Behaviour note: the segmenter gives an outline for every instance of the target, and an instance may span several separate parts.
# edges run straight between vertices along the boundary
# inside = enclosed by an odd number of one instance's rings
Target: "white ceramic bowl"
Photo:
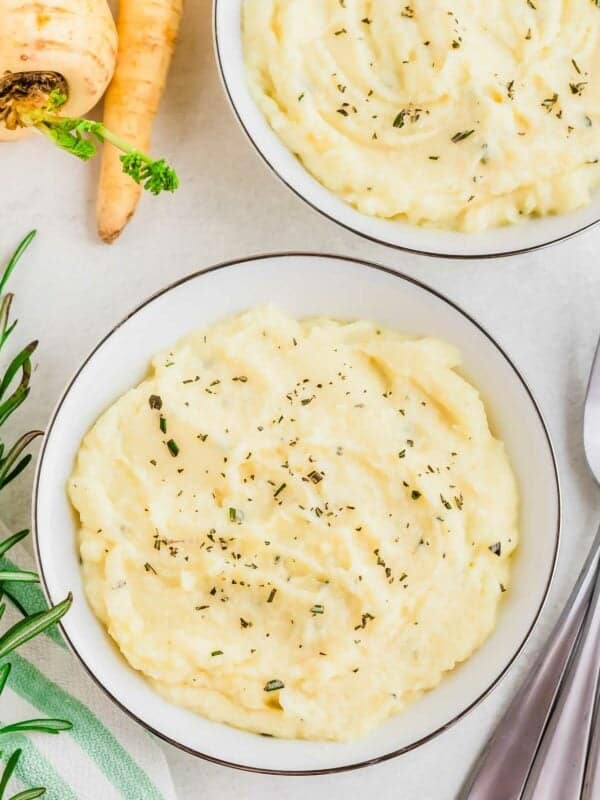
[[[339,224],[373,241],[420,254],[458,258],[480,258],[506,256],[533,250],[564,240],[600,222],[600,191],[588,206],[569,214],[527,220],[517,225],[502,227],[478,233],[463,233],[422,228],[399,221],[391,221],[368,216],[356,210],[319,183],[279,139],[252,98],[247,85],[243,56],[241,30],[241,13],[243,0],[214,0],[214,33],[217,58],[226,91],[238,119],[251,141],[265,161],[288,187],[315,209]]]
[[[346,769],[381,760],[409,750],[447,728],[481,700],[507,670],[527,639],[543,605],[553,575],[559,536],[560,503],[556,466],[546,428],[527,386],[507,356],[478,324],[434,291],[387,269],[336,257],[294,254],[262,257],[221,265],[182,280],[143,303],[101,341],[71,380],[51,420],[38,464],[34,493],[34,524],[40,572],[49,601],[56,603],[72,590],[74,606],[62,623],[63,632],[88,671],[109,695],[138,721],[173,744],[218,762],[261,771],[305,773]],[[504,598],[496,631],[475,655],[444,679],[441,685],[375,731],[370,737],[346,744],[288,741],[261,737],[209,721],[166,702],[123,660],[86,602],[76,547],[76,523],[66,495],[66,484],[80,440],[104,409],[145,376],[152,355],[189,331],[269,301],[295,316],[328,315],[340,318],[365,318],[414,334],[434,334],[458,345],[464,357],[464,374],[478,386],[487,405],[494,432],[504,440],[517,475],[522,501],[522,543],[514,560],[514,585]]]

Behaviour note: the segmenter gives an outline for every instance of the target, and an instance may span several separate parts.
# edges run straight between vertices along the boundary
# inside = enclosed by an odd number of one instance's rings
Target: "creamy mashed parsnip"
[[[600,182],[600,10],[597,0],[451,0],[410,0],[244,0],[243,37],[249,84],[256,101],[281,139],[319,181],[364,214],[443,228],[476,231],[516,221],[526,215],[564,213],[587,203]]]
[[[154,359],[149,376],[106,411],[83,440],[68,490],[80,520],[79,544],[89,602],[124,655],[169,700],[211,718],[252,731],[283,737],[340,740],[363,735],[430,688],[481,645],[494,627],[501,595],[509,587],[511,554],[518,540],[516,484],[502,444],[491,436],[478,392],[456,371],[461,359],[455,348],[438,339],[406,337],[366,322],[342,323],[323,318],[297,322],[272,307],[259,308],[190,335]]]

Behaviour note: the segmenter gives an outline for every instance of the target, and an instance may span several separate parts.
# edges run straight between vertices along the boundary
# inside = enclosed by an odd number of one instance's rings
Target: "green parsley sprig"
[[[164,159],[155,159],[135,148],[126,141],[109,130],[103,123],[83,118],[62,117],[58,112],[68,99],[60,90],[53,90],[48,97],[48,101],[44,107],[27,111],[21,113],[21,119],[28,127],[34,127],[57,146],[86,162],[97,154],[97,144],[108,142],[121,151],[120,159],[124,173],[152,194],[157,195],[164,191],[174,192],[179,187],[179,180],[175,170],[168,165]]]

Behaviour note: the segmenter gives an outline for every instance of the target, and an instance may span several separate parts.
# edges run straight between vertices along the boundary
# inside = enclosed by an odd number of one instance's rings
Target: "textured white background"
[[[581,563],[595,526],[600,499],[586,469],[581,443],[581,415],[588,369],[600,327],[600,228],[538,254],[489,262],[453,262],[408,256],[367,242],[335,226],[305,206],[270,173],[251,148],[232,116],[219,83],[212,49],[209,0],[188,3],[182,34],[154,138],[154,151],[171,159],[178,169],[183,185],[174,197],[145,198],[134,221],[119,242],[110,248],[96,240],[94,221],[95,166],[78,163],[37,138],[0,147],[0,257],[7,256],[20,237],[33,226],[39,229],[39,237],[12,281],[20,323],[16,336],[21,343],[38,336],[41,341],[32,397],[12,423],[13,431],[44,426],[65,383],[92,345],[134,305],[169,282],[210,263],[263,252],[299,249],[351,255],[386,264],[432,285],[458,303],[489,329],[525,374],[545,413],[559,456],[565,503],[563,544],[556,581],[542,621],[524,654],[496,692],[457,726],[420,750],[378,767],[343,775],[313,778],[281,778],[240,773],[205,763],[165,746],[181,797],[208,800],[293,800],[342,800],[362,796],[377,796],[381,800],[453,800],[472,761],[557,614]],[[28,524],[31,471],[7,492],[1,512],[9,526]]]

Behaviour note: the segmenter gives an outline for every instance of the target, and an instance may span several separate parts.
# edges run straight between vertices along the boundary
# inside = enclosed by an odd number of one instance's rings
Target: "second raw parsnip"
[[[152,125],[164,89],[182,12],[182,0],[120,0],[118,22],[119,46],[115,73],[105,98],[104,125],[139,150],[145,152],[149,149]],[[134,214],[140,197],[141,187],[123,174],[119,150],[107,143],[104,147],[97,206],[98,235],[107,243],[114,241]]]

